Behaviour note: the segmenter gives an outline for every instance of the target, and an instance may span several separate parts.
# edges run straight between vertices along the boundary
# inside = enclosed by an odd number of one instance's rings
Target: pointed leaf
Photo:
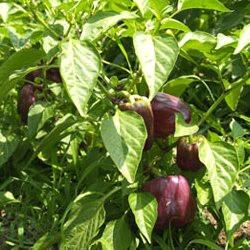
[[[92,41],[98,38],[106,32],[120,21],[122,20],[133,19],[137,18],[139,16],[131,12],[125,11],[120,13],[110,12],[100,12],[88,19],[86,23],[83,26],[82,31],[81,40],[88,40]]]
[[[101,127],[101,134],[104,144],[112,159],[116,165],[118,169],[123,175],[130,183],[134,182],[138,166],[140,162],[142,156],[142,152],[146,139],[147,134],[145,126],[142,117],[135,113],[130,111],[122,112],[117,109],[115,116],[103,121]]]
[[[217,36],[217,44],[215,48],[217,50],[223,47],[234,44],[236,41],[233,37],[229,36],[225,36],[224,34],[220,33]]]
[[[215,202],[216,202],[217,207],[220,207],[221,201],[231,190],[235,183],[237,175],[238,165],[238,161],[237,154],[233,146],[225,142],[221,142],[209,143],[204,137],[202,142],[199,146],[199,158],[204,164],[208,170],[208,174],[212,189]]]
[[[157,202],[155,198],[151,195],[147,193],[133,193],[131,194],[130,194],[128,199],[130,207],[135,217],[135,219],[136,223],[140,230],[143,235],[144,235],[150,244],[151,241],[151,236],[155,223],[157,219]]]
[[[216,38],[212,35],[208,33],[199,31],[195,31],[197,32],[190,32],[186,33],[179,43],[179,45],[182,49],[187,50],[197,50],[201,52],[205,52],[209,53],[215,47],[216,43]]]
[[[80,115],[84,116],[86,106],[97,80],[100,69],[100,58],[96,50],[92,46],[87,43],[74,40],[69,40],[71,41],[62,43],[62,52],[61,57],[60,72],[64,82],[65,87],[72,101],[76,107]]]
[[[23,49],[11,55],[0,67],[0,101],[5,98],[8,93],[11,89],[15,87],[15,86],[23,75],[21,73],[19,77],[16,77],[15,71],[24,71],[28,68],[35,65],[37,63],[46,55],[43,51],[35,49]]]
[[[196,125],[186,123],[183,117],[180,113],[177,113],[175,116],[175,130],[174,137],[179,137],[191,135],[196,133],[199,129],[200,128]]]
[[[248,214],[249,200],[249,196],[243,191],[238,191],[234,190],[231,192],[224,198],[222,206],[222,211],[225,223],[227,235],[229,239],[232,235],[238,228],[247,218]]]
[[[19,142],[19,138],[15,135],[5,135],[0,132],[0,166],[7,162],[10,157],[12,156],[15,151],[17,147]]]
[[[169,18],[166,18],[161,21],[161,28],[159,29],[172,29],[181,30],[185,32],[189,32],[190,30],[188,26],[187,26],[183,23],[177,20]]]
[[[239,53],[246,47],[250,44],[250,24],[249,24],[245,26],[244,27],[242,31],[241,31],[239,39],[238,44],[234,52],[234,54],[238,54]]]
[[[208,9],[220,11],[225,12],[229,12],[230,10],[226,7],[220,1],[216,0],[179,0],[178,3],[178,10],[180,11],[182,10],[195,8]]]
[[[67,114],[59,120],[57,122],[54,128],[40,141],[31,157],[29,161],[27,162],[26,167],[34,160],[41,151],[46,150],[53,146],[68,135],[69,133],[69,131],[67,129],[74,125],[76,123],[72,115],[71,114]]]
[[[136,54],[138,58],[146,81],[150,92],[149,98],[152,99],[167,79],[174,66],[177,59],[179,53],[179,49],[177,44],[173,37],[169,36],[153,36],[149,34],[142,32],[138,32],[133,36],[133,41],[135,49]]]
[[[106,227],[100,240],[102,247],[103,250],[127,250],[129,247],[131,243],[132,239],[132,235],[128,224],[124,216],[118,220],[112,221],[108,223]]]
[[[244,82],[236,88],[231,91],[230,92],[225,98],[225,100],[227,104],[232,111],[235,111],[237,107],[240,97],[241,93],[243,89]],[[226,89],[227,88],[231,85],[230,84],[226,79],[223,79],[223,83]]]
[[[87,195],[76,199],[73,204],[70,211],[68,220],[63,226],[62,230],[62,234],[63,238],[60,247],[61,250],[76,250],[89,249],[93,239],[98,233],[99,229],[104,222],[105,218],[105,211],[103,205],[102,200],[96,198],[91,196],[92,195]]]

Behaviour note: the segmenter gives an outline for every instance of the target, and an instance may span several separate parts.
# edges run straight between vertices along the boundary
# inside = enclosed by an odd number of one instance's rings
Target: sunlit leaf
[[[142,156],[142,152],[145,142],[147,134],[145,126],[142,117],[137,114],[133,112],[122,112],[117,110],[116,114],[108,119],[103,121],[101,127],[101,133],[104,144],[112,159],[116,165],[118,169],[129,182],[134,182],[138,166],[140,162]]]
[[[249,24],[245,26],[244,27],[241,32],[240,35],[239,39],[238,44],[234,52],[234,54],[238,54],[239,53],[250,44],[250,24]]]
[[[155,198],[149,194],[147,193],[133,193],[131,194],[130,194],[128,199],[130,207],[135,217],[135,220],[137,225],[142,233],[150,243],[151,241],[151,236],[157,217],[157,202]]]
[[[125,11],[120,13],[110,12],[100,12],[90,18],[83,26],[82,31],[81,40],[90,40],[90,41],[94,40],[98,38],[106,32],[112,27],[122,20],[134,19],[138,17],[137,15],[131,12]]]
[[[139,60],[146,81],[150,92],[149,98],[152,99],[167,79],[174,66],[177,59],[179,53],[179,49],[177,44],[173,37],[169,36],[153,36],[149,34],[142,32],[138,32],[134,35],[133,40],[136,54]]]
[[[211,184],[212,189],[215,202],[218,207],[221,205],[221,201],[231,190],[235,184],[238,168],[238,160],[236,152],[233,146],[225,142],[218,142],[210,143],[204,138],[203,142],[199,146],[199,159],[203,162],[206,167],[208,171],[209,180]]]
[[[220,11],[224,12],[228,12],[230,11],[226,6],[225,8],[224,4],[217,0],[179,0],[178,3],[178,10],[182,10],[195,8],[208,9]]]
[[[60,72],[64,82],[64,85],[72,101],[76,107],[80,115],[84,116],[86,106],[97,80],[101,65],[99,56],[96,50],[90,45],[86,43],[75,40],[71,40],[68,42],[64,42],[62,45],[62,51],[60,68]]]
[[[249,197],[245,192],[241,191],[235,191],[235,190],[231,192],[223,199],[222,207],[222,211],[228,236],[230,238],[235,230],[239,227],[242,222],[247,219],[248,213],[249,201]]]

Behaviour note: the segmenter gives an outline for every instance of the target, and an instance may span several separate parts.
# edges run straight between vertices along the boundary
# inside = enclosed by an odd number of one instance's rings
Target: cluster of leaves
[[[226,234],[226,248],[237,249],[246,249],[250,246],[244,236],[238,241],[234,241],[234,233],[249,216],[250,115],[249,104],[250,93],[249,58],[250,31],[249,18],[250,5],[248,1],[190,0],[73,0],[69,1],[55,0],[38,1],[20,0],[0,3],[0,129],[0,159],[1,173],[0,184],[1,232],[0,245],[4,247],[43,249],[57,248],[70,249],[186,249],[197,244],[197,249],[221,249],[216,243],[222,229]],[[180,137],[193,134],[197,132],[207,138],[199,147],[199,157],[205,166],[198,173],[182,172],[189,180],[197,199],[198,212],[193,223],[182,229],[170,228],[159,234],[153,230],[157,214],[157,203],[153,197],[139,190],[145,181],[154,177],[181,173],[175,165],[175,148],[169,149]],[[160,91],[180,97],[190,104],[193,114],[193,124],[187,127],[181,116],[177,116],[175,134],[166,140],[155,140],[152,149],[144,153],[143,149],[147,134],[143,119],[134,112],[121,112],[116,105],[125,95],[132,94],[147,96],[150,100]],[[25,81],[25,75],[37,69],[43,71],[33,84],[43,84],[43,92],[38,94],[36,103],[29,110],[27,126],[22,124],[16,109],[19,91]],[[46,70],[59,67],[62,78],[62,84],[46,79]],[[217,222],[212,224],[208,219],[211,215]]]

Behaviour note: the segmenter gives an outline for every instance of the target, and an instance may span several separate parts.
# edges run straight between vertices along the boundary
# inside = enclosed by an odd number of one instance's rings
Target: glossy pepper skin
[[[61,74],[60,76],[59,68],[51,68],[47,70],[46,73],[46,78],[51,81],[57,83],[61,83],[62,81]]]
[[[153,114],[149,100],[145,97],[134,95],[129,97],[129,102],[121,103],[119,105],[120,110],[124,111],[129,110],[134,111],[140,115],[141,115],[144,120],[146,127],[148,136],[146,142],[144,146],[144,149],[147,150],[151,148],[153,141],[154,125],[154,121]]]
[[[178,97],[163,93],[157,93],[153,100],[152,100],[151,104],[154,117],[154,136],[157,138],[165,138],[170,135],[174,134],[175,130],[175,113],[180,112],[183,116],[185,121],[188,123],[191,121],[191,111],[188,105],[180,100]]]
[[[188,137],[184,137],[179,140],[177,146],[177,154],[176,158],[178,167],[183,170],[198,171],[203,165],[201,161],[199,160],[199,156],[198,147],[201,142],[201,137],[200,139],[198,136],[193,138],[192,142],[189,142],[189,138]]]
[[[19,97],[17,105],[18,113],[20,114],[21,118],[21,119],[25,124],[27,123],[29,108],[35,103],[36,99],[36,98],[35,94],[36,90],[40,90],[39,88],[34,86],[31,84],[25,84],[20,91]]]
[[[196,203],[192,195],[189,184],[186,178],[180,175],[176,176],[158,177],[144,184],[143,191],[146,191],[152,194],[156,199],[158,203],[158,214],[157,221],[155,226],[157,230],[162,230],[169,227],[169,223],[174,226],[178,228],[182,227],[187,224],[191,222],[194,218],[196,210]]]

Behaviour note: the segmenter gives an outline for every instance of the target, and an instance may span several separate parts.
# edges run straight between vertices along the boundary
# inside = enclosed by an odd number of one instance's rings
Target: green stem
[[[133,79],[133,72],[131,64],[129,60],[128,55],[122,43],[118,37],[116,37],[116,41],[120,49],[126,60],[129,67],[129,71],[130,69],[129,73]]]
[[[232,85],[225,89],[223,93],[221,95],[207,111],[203,117],[201,119],[198,124],[198,126],[201,126],[202,123],[206,121],[206,120],[217,107],[224,99],[229,93],[230,95],[230,92],[241,85],[243,81],[243,78],[241,81],[233,83]]]
[[[171,16],[170,14],[169,18],[172,18],[179,13],[180,13],[181,10],[179,10],[175,11]]]
[[[247,166],[244,168],[238,171],[238,175],[239,174],[246,171],[246,170],[250,169],[250,165],[248,166]]]
[[[47,23],[41,18],[37,15],[36,11],[36,7],[34,3],[33,2],[32,0],[32,5],[28,4],[28,6],[32,14],[36,21],[38,21],[42,26],[50,32],[53,37],[59,40],[61,40],[61,36],[47,25]]]
[[[112,195],[120,190],[121,190],[122,187],[120,185],[119,187],[115,187],[107,194],[102,197],[103,200],[105,201]]]
[[[131,74],[131,72],[127,69],[126,68],[116,64],[109,62],[105,60],[102,60],[102,62],[106,64],[120,69],[128,73],[129,74]]]
[[[106,96],[109,100],[112,100],[112,96],[111,95],[108,91],[103,85],[100,81],[96,82],[98,83],[98,85],[102,90]]]

